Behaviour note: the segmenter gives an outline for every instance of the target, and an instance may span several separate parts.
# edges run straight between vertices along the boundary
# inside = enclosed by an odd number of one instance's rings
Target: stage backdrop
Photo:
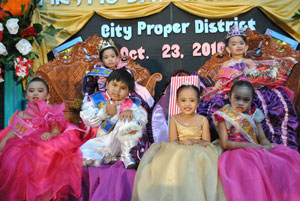
[[[81,30],[70,38],[67,42],[79,36],[84,40],[93,35],[96,34],[104,38],[113,38],[122,55],[130,55],[136,62],[149,69],[151,73],[159,72],[164,75],[163,80],[157,84],[156,91],[156,96],[160,94],[167,81],[174,71],[179,69],[183,69],[190,72],[197,71],[211,55],[218,51],[222,51],[224,47],[224,37],[229,28],[232,24],[237,23],[240,27],[247,28],[263,33],[269,28],[275,31],[289,36],[267,17],[260,9],[256,8],[232,18],[211,19],[197,16],[184,11],[171,4],[159,13],[147,17],[132,19],[107,19],[96,14],[89,20]]]

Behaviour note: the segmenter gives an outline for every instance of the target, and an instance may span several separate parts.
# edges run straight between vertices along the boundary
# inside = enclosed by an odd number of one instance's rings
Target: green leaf
[[[34,75],[34,72],[31,68],[29,71],[29,75]]]
[[[33,36],[30,36],[26,38],[26,40],[31,41],[33,40]]]
[[[2,3],[6,4],[8,1],[9,0],[2,0]]]
[[[44,38],[44,36],[42,35],[37,35],[35,38],[39,46],[41,43]]]
[[[25,4],[22,4],[21,7],[21,15],[24,13],[25,9]]]
[[[27,60],[28,59],[32,59],[37,58],[38,54],[35,52],[30,52],[30,53],[26,55]]]
[[[296,15],[292,16],[292,19],[296,19],[294,20],[299,19],[300,19],[300,14],[296,13],[294,14]]]
[[[56,29],[55,28],[53,25],[49,25],[51,26],[48,26],[44,32],[44,33],[48,35],[53,36],[60,31],[63,30],[62,28]]]
[[[44,27],[40,24],[36,23],[34,24],[33,25],[33,26],[35,29],[37,33],[41,32],[43,28]]]

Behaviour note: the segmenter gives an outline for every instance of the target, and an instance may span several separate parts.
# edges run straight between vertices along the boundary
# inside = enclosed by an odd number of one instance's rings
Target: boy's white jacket
[[[115,128],[118,128],[118,135],[121,135],[126,134],[132,131],[138,131],[143,129],[143,128],[147,123],[147,113],[144,108],[133,103],[131,108],[130,109],[133,113],[133,118],[131,122],[126,121],[124,122],[118,121],[120,108],[121,107],[117,106],[117,114],[113,116],[108,115],[106,112],[106,106],[100,109],[95,107],[92,101],[85,101],[82,106],[82,111],[80,112],[80,116],[83,121],[87,127],[99,127],[103,120],[109,119],[111,121],[115,123],[116,123]],[[98,129],[99,131],[97,135],[97,136],[101,135],[106,134],[102,129]],[[140,136],[142,132],[137,132],[137,134],[139,133]]]

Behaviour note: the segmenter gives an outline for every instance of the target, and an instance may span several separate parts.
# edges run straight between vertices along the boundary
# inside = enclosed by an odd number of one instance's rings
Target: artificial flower
[[[0,31],[3,31],[3,25],[4,24],[0,23]]]
[[[8,11],[14,16],[21,15],[25,13],[26,13],[27,10],[29,5],[31,4],[31,0],[9,0],[4,3],[4,1],[2,0],[1,7],[3,10]],[[25,5],[24,11],[22,14],[22,10],[21,6],[24,5]]]
[[[8,54],[6,47],[4,46],[2,42],[0,42],[0,55],[2,55],[7,56]]]
[[[22,38],[26,38],[32,36],[36,36],[37,34],[37,33],[34,27],[32,26],[30,26],[25,29],[21,31],[21,36]]]
[[[19,23],[19,19],[15,18],[10,18],[12,19],[8,19],[6,23],[6,26],[10,34],[14,35],[18,33],[19,28],[18,21]]]
[[[15,45],[17,50],[23,55],[25,56],[26,55],[31,52],[33,48],[32,47],[30,43],[30,42],[25,39],[22,39]]]
[[[29,75],[29,71],[32,65],[33,61],[31,59],[29,60],[25,59],[27,58],[23,58],[20,56],[13,62],[15,63],[16,75],[19,77],[23,78],[23,79]]]
[[[2,42],[3,36],[3,31],[0,31],[0,42]]]

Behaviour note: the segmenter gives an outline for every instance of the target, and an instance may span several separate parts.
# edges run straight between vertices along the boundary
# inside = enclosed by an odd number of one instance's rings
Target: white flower
[[[32,51],[32,47],[30,43],[30,42],[25,39],[22,39],[15,45],[17,50],[23,55],[25,56],[26,55]]]
[[[0,31],[3,31],[3,25],[4,24],[0,23]]]
[[[15,18],[10,18],[12,19],[7,20],[6,24],[7,30],[8,28],[9,33],[14,35],[18,33],[19,26],[18,23],[19,19]]]
[[[7,50],[3,43],[0,42],[0,55],[2,55],[7,56],[8,54]]]

